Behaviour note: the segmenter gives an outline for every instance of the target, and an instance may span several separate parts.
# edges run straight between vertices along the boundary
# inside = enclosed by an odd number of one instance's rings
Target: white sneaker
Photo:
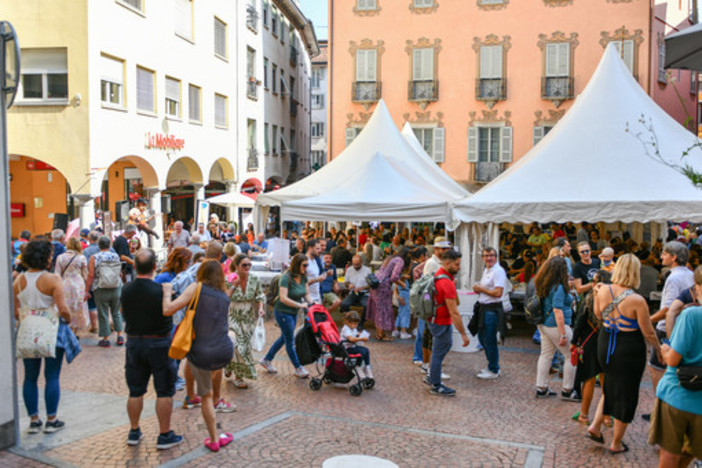
[[[298,367],[294,372],[297,377],[303,379],[309,377],[309,372],[303,367]]]
[[[393,330],[392,333],[392,337],[396,338],[400,336],[400,331],[396,330]]]
[[[496,379],[500,376],[500,372],[496,373],[493,372],[488,369],[486,369],[477,374],[477,378],[485,380],[489,380]]]
[[[401,334],[400,332],[400,339],[404,339],[403,340],[414,338],[413,337],[411,334],[402,332]]]
[[[263,358],[259,361],[259,364],[265,368],[268,373],[277,373],[277,371],[270,361]]]
[[[421,373],[428,374],[429,370],[430,367],[428,363],[422,363],[420,366]]]
[[[452,377],[451,376],[442,372],[441,375],[441,380],[448,380]],[[430,371],[428,369],[426,373],[427,377],[431,376],[430,375]]]
[[[421,366],[423,363],[424,362],[420,360],[417,360],[413,361],[413,364],[417,366]]]

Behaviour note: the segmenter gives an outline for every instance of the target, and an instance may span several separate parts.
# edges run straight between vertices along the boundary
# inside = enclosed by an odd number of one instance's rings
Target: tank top
[[[215,289],[203,284],[193,320],[193,326],[195,337],[187,357],[199,369],[214,370],[223,368],[230,362],[233,355],[233,346],[228,334],[228,314],[230,299],[223,291]]]
[[[36,272],[25,272],[24,274],[26,281],[25,287],[19,292],[18,297],[22,309],[46,309],[54,307],[55,303],[54,302],[53,296],[47,295],[40,292],[36,285],[38,278],[46,271],[40,271]]]
[[[613,355],[616,348],[618,333],[622,331],[630,332],[639,330],[638,321],[627,317],[621,314],[618,309],[618,305],[626,298],[635,293],[630,289],[626,289],[617,296],[614,296],[611,286],[607,286],[613,299],[605,308],[602,313],[603,317],[604,329],[609,335],[608,348],[606,356],[606,364],[609,364],[611,356]],[[614,317],[610,314],[616,309],[618,314]]]

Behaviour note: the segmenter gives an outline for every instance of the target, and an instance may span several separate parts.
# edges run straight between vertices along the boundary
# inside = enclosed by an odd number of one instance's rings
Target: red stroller
[[[363,363],[361,354],[349,354],[340,337],[338,329],[327,310],[321,305],[315,304],[309,308],[307,315],[309,326],[321,349],[324,366],[320,370],[320,361],[316,360],[317,376],[310,380],[310,388],[315,391],[321,389],[323,383],[337,383],[346,384],[355,379],[357,381],[349,387],[349,391],[352,396],[360,396],[364,388],[369,389],[374,387],[375,383],[374,379],[370,378],[361,379],[357,369]]]

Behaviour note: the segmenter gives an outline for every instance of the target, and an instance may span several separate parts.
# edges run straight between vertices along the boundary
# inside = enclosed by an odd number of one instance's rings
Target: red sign
[[[35,160],[28,160],[26,163],[26,169],[29,170],[56,170],[54,167],[47,164],[41,161]]]
[[[23,203],[11,203],[10,206],[11,217],[15,218],[16,217],[24,217],[25,215],[25,204]]]
[[[165,135],[158,133],[153,133],[148,132],[145,136],[145,147],[151,149],[174,149],[179,150],[184,148],[185,140],[176,138],[174,135]]]

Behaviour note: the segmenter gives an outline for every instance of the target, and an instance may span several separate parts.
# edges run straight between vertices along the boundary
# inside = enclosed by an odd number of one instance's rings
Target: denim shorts
[[[649,364],[651,368],[661,371],[665,371],[667,367],[665,363],[661,363],[658,358],[658,356],[654,349],[651,349]],[[662,339],[666,338],[666,333],[655,328],[656,335],[660,343]]]
[[[126,345],[126,356],[125,375],[130,397],[140,397],[146,393],[149,380],[152,375],[157,397],[162,398],[172,397],[175,393],[175,383],[177,376],[177,362],[168,356],[170,341],[169,337],[159,338],[142,338],[128,337]]]

